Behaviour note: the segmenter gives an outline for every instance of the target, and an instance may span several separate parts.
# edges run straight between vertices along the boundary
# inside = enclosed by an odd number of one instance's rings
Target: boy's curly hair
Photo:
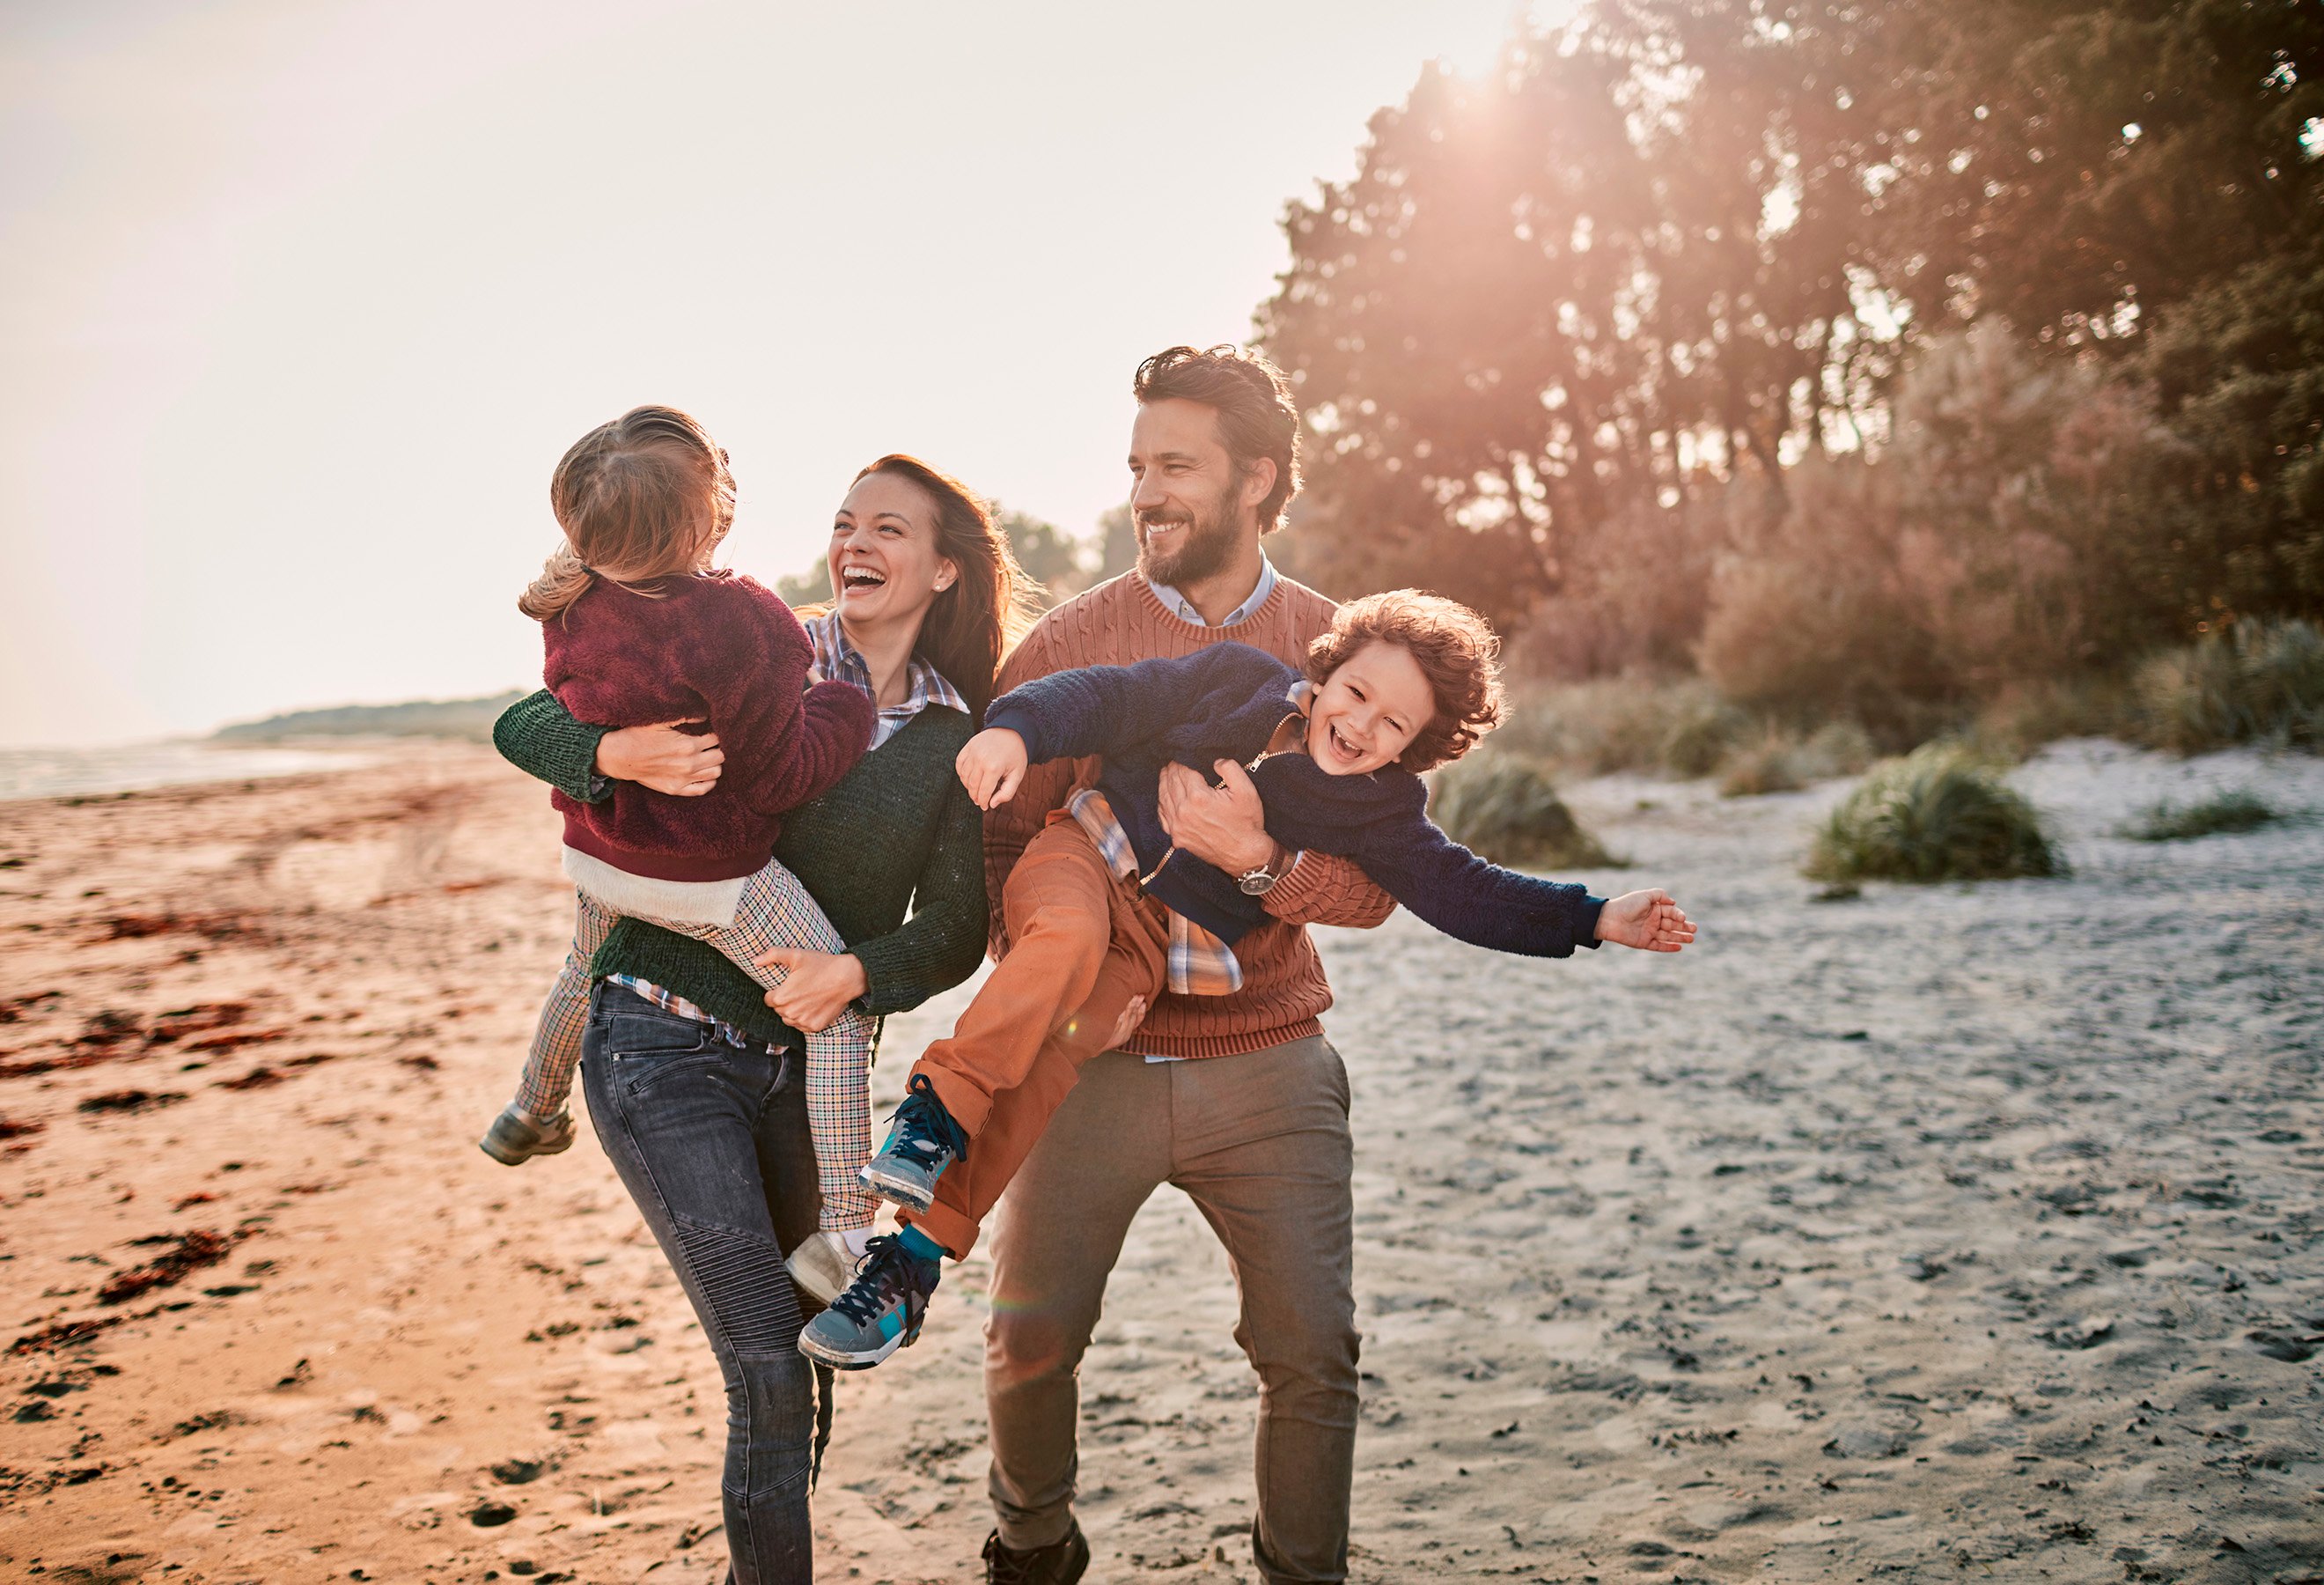
[[[1318,687],[1365,646],[1376,641],[1395,644],[1409,652],[1430,682],[1434,711],[1397,760],[1402,768],[1417,773],[1460,758],[1502,719],[1503,698],[1498,662],[1499,640],[1483,616],[1452,599],[1405,589],[1366,597],[1338,606],[1330,629],[1312,642],[1305,659],[1305,675]]]

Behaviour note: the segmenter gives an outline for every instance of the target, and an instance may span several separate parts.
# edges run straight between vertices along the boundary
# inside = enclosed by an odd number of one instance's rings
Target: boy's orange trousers
[[[981,1225],[1074,1084],[1082,1064],[1099,1052],[1133,996],[1155,997],[1166,983],[1168,930],[1166,910],[1128,879],[1112,875],[1083,826],[1061,811],[1028,844],[1003,886],[1003,916],[1010,946],[947,1038],[933,1043],[911,1071],[927,1076],[943,1104],[970,1137],[970,1152],[939,1176],[936,1202],[928,1211],[903,1217],[958,1258],[973,1248]]]

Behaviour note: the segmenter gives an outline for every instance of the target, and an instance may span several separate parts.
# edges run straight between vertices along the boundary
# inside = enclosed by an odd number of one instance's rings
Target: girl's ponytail
[[[520,612],[528,617],[545,622],[561,615],[590,587],[594,574],[569,544],[561,547],[546,561],[541,575],[528,587],[518,601]]]
[[[659,579],[705,571],[733,520],[736,493],[726,454],[694,418],[674,408],[643,405],[582,437],[561,459],[551,482],[551,507],[567,540],[520,598],[523,615],[542,622],[563,615],[600,577],[653,598]]]

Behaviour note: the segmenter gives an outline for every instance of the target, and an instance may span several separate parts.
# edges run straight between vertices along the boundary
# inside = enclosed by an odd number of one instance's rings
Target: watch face
[[[1261,895],[1270,890],[1277,878],[1262,869],[1247,874],[1240,877],[1238,884],[1242,893],[1251,895]]]

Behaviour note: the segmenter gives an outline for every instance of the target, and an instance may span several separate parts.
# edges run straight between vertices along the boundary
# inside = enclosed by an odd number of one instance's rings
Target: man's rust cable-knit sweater
[[[1384,921],[1396,904],[1349,859],[1309,852],[1265,896],[1269,920],[1235,942],[1245,981],[1240,990],[1222,997],[1162,995],[1125,1048],[1147,1055],[1196,1058],[1240,1054],[1322,1033],[1318,1018],[1333,1000],[1322,964],[1304,926],[1311,922],[1369,928]],[[1230,640],[1252,645],[1299,668],[1310,642],[1328,627],[1335,607],[1323,596],[1280,575],[1268,600],[1245,621],[1230,627],[1198,627],[1167,611],[1140,575],[1133,571],[1106,582],[1047,613],[1002,665],[995,695],[1038,677],[1076,666],[1128,664],[1148,658],[1183,656],[1213,643]],[[1096,760],[1034,765],[1012,801],[985,816],[985,858],[995,950],[1006,950],[1000,923],[1002,885],[1026,845],[1074,790],[1094,783]]]

